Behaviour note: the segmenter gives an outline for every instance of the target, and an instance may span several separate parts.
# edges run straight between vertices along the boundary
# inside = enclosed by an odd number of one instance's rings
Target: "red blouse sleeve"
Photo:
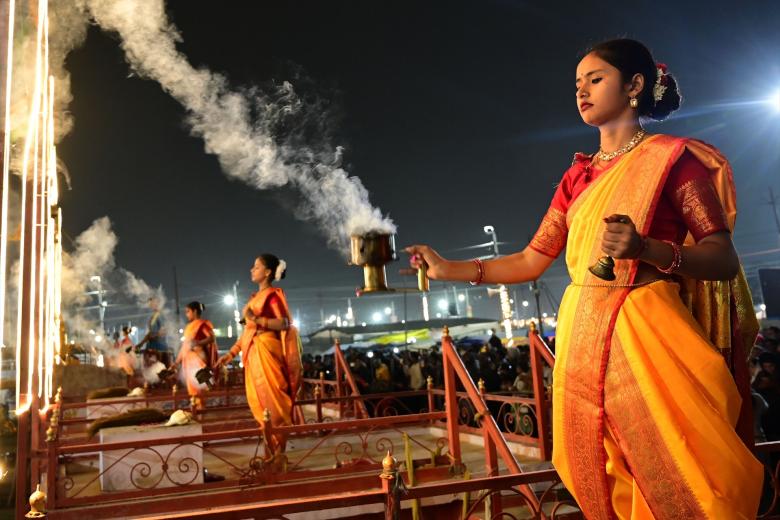
[[[285,314],[281,299],[275,294],[268,297],[268,299],[260,316],[272,319],[286,318],[286,314]]]
[[[568,231],[566,219],[566,213],[572,197],[572,183],[569,169],[564,175],[556,190],[550,205],[536,233],[529,244],[532,249],[542,254],[556,259],[566,246]]]
[[[707,168],[686,149],[671,170],[664,189],[664,195],[684,221],[687,228],[697,242],[703,238],[716,232],[728,230],[727,218]]]

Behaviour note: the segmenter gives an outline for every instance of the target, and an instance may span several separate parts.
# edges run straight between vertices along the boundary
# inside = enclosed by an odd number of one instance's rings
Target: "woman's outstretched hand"
[[[638,233],[636,228],[630,217],[623,215],[613,214],[603,219],[607,225],[602,238],[602,251],[607,254],[616,259],[637,259],[644,249],[644,242],[642,236]]]
[[[216,362],[216,367],[220,367],[228,364],[232,361],[232,357],[230,353],[227,353],[223,355],[219,357],[219,358]]]
[[[429,279],[441,280],[446,278],[445,268],[448,261],[443,258],[433,249],[426,245],[412,245],[404,249],[405,252],[411,255],[410,262],[411,267],[418,270],[424,261],[427,265],[427,275]]]

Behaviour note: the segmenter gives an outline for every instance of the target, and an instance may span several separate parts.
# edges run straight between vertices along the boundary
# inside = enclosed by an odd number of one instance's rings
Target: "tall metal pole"
[[[181,324],[180,308],[181,308],[180,304],[178,284],[177,271],[176,266],[173,266],[174,295],[175,301],[176,321],[177,319],[176,327],[177,331],[180,328]]]
[[[772,212],[774,220],[778,234],[778,241],[780,244],[780,216],[778,216],[777,205],[777,201],[773,193],[772,187],[769,187],[769,194],[770,198],[769,203],[772,207]]]

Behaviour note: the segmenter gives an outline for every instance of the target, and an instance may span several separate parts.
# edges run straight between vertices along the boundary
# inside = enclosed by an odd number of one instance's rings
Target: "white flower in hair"
[[[285,261],[284,260],[280,260],[278,265],[275,271],[274,280],[278,281],[282,279],[282,275],[283,275],[286,269],[287,265]]]
[[[656,81],[653,88],[653,94],[654,100],[656,104],[662,99],[664,94],[668,87],[664,83],[664,77],[666,73],[664,69],[665,66],[658,66],[656,70],[657,70],[657,76]]]

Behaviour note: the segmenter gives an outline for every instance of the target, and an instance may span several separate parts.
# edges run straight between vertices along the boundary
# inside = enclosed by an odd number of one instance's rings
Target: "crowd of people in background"
[[[762,330],[757,339],[751,358],[751,368],[752,390],[756,442],[780,440],[780,353],[777,348],[780,344],[780,328],[772,326]]]
[[[345,356],[360,392],[364,394],[426,389],[429,376],[435,388],[442,388],[444,379],[442,356],[440,346],[436,345],[428,349],[420,350],[401,349],[388,346],[373,348],[350,348],[345,351]],[[532,395],[532,377],[529,347],[521,345],[506,347],[499,338],[494,333],[485,343],[465,342],[454,342],[467,370],[474,381],[483,380],[486,392],[507,394]],[[319,355],[303,354],[303,366],[305,377],[317,379],[322,373],[326,379],[335,380],[334,354]],[[551,370],[545,367],[545,385],[550,384]],[[554,338],[548,338],[547,342],[554,350]]]
[[[359,390],[364,394],[426,389],[428,376],[436,389],[443,387],[443,364],[440,345],[423,350],[411,350],[380,346],[373,348],[349,348],[344,352]],[[487,392],[497,394],[533,395],[529,346],[506,347],[495,334],[484,344],[456,343],[456,347],[470,375],[475,382],[481,379]],[[750,359],[756,442],[780,440],[780,328],[772,326],[762,330],[757,339]],[[322,374],[329,380],[335,379],[334,354],[303,354],[304,377],[316,379]],[[550,385],[551,371],[545,364],[544,373],[545,386]],[[548,345],[554,350],[555,337],[547,338]]]

